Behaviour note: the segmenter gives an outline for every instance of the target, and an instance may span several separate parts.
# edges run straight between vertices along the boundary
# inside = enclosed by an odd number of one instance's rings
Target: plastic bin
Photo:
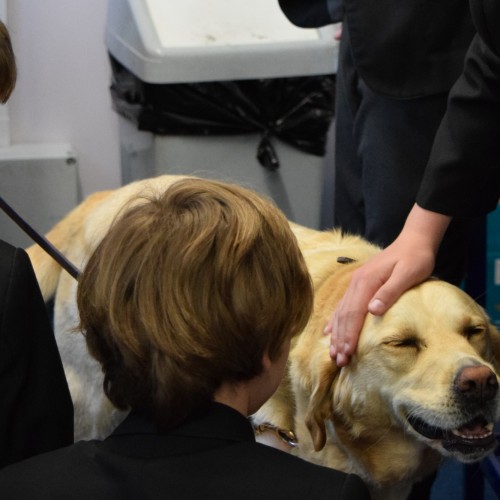
[[[273,198],[291,220],[312,227],[319,227],[323,171],[323,153],[328,125],[333,115],[333,89],[338,47],[333,37],[333,27],[318,29],[301,29],[292,25],[280,11],[277,1],[259,0],[109,0],[106,39],[113,72],[112,91],[114,106],[120,116],[120,136],[122,179],[124,183],[137,179],[167,173],[196,175],[232,181],[251,187]]]

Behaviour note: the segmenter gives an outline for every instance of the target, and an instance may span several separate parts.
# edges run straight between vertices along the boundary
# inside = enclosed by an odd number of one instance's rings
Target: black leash
[[[74,278],[78,280],[80,272],[77,268],[48,241],[45,237],[41,235],[24,220],[1,196],[0,198],[0,207],[17,225],[45,251],[65,270]]]

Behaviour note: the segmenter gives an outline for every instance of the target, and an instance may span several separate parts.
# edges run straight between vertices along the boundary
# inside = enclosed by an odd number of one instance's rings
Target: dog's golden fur
[[[340,369],[329,358],[329,338],[322,333],[329,316],[346,289],[353,270],[380,250],[358,237],[342,235],[337,231],[320,232],[292,224],[310,271],[315,286],[315,309],[308,326],[295,340],[290,356],[288,374],[276,394],[255,416],[255,421],[266,421],[286,429],[294,429],[299,439],[297,454],[305,459],[362,476],[371,487],[374,498],[405,499],[412,483],[436,469],[442,456],[453,456],[465,462],[479,459],[492,449],[491,423],[497,419],[498,405],[496,359],[500,359],[499,335],[478,305],[458,288],[437,280],[430,280],[410,290],[382,317],[367,316],[355,356],[347,367]],[[81,336],[70,331],[77,323],[74,297],[76,282],[36,245],[28,249],[45,299],[55,294],[55,330],[75,404],[77,438],[104,437],[123,416],[111,408],[101,391],[99,367],[88,356]],[[76,266],[82,266],[117,214],[141,190],[164,190],[180,176],[163,176],[131,184],[120,189],[90,196],[53,229],[47,236]],[[468,382],[479,384],[482,390],[471,393]],[[339,256],[354,260],[350,263],[338,263]]]

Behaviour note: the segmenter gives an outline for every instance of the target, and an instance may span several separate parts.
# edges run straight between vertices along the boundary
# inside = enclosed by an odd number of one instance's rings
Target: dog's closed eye
[[[402,337],[394,337],[386,339],[382,344],[389,347],[400,348],[410,348],[418,350],[422,347],[421,342],[417,337],[413,336],[406,336]]]
[[[479,336],[479,335],[484,333],[487,329],[485,325],[481,324],[476,324],[474,325],[468,325],[463,329],[463,333],[467,339],[470,339],[475,336]]]

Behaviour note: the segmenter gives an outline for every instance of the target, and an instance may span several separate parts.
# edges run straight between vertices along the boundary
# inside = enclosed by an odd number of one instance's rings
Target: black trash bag
[[[276,137],[306,153],[319,156],[324,155],[328,128],[334,114],[334,95],[335,75],[283,78],[173,84],[152,84],[143,82],[110,55],[113,76],[111,90],[114,109],[137,126],[139,130],[152,132],[158,135],[228,135],[260,132],[261,138],[257,151],[257,157],[261,165],[271,170],[279,168],[279,161],[270,138]]]

